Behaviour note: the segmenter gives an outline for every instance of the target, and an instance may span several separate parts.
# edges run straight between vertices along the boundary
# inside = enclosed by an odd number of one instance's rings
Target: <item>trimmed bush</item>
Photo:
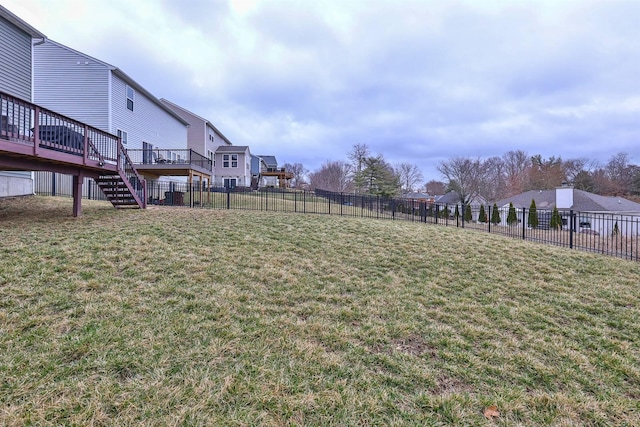
[[[467,203],[464,208],[464,220],[467,222],[471,222],[472,220],[472,212],[471,207],[469,203]]]
[[[500,223],[501,221],[500,213],[498,208],[496,204],[494,203],[492,212],[491,217],[491,223],[496,225]]]
[[[483,223],[487,223],[487,215],[485,210],[484,205],[480,205],[479,215],[478,218],[478,222]]]
[[[559,230],[562,229],[562,219],[558,211],[557,207],[554,207],[550,221],[550,225],[549,223],[550,228]]]
[[[539,221],[537,211],[536,204],[534,199],[533,198],[529,209],[527,224],[530,228],[535,228],[539,225]]]
[[[515,208],[512,202],[510,202],[509,207],[507,220],[507,224],[511,226],[518,223],[518,221]]]

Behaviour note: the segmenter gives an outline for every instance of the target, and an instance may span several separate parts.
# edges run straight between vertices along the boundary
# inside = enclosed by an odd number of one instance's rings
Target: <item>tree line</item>
[[[465,157],[456,157],[440,163],[437,168],[447,183],[447,189],[456,191],[464,203],[479,197],[487,201],[495,201],[531,190],[542,190],[553,189],[567,183],[577,189],[608,196],[640,196],[640,166],[631,164],[628,153],[619,153],[612,156],[606,164],[602,165],[597,162],[584,158],[580,158],[564,160],[560,157],[544,158],[540,155],[529,156],[526,152],[519,150],[506,152],[503,156],[484,159],[477,159]]]
[[[422,186],[423,176],[421,171],[417,165],[406,162],[393,165],[386,161],[382,154],[373,155],[366,144],[355,144],[348,154],[349,161],[327,161],[317,170],[308,174],[308,186],[312,189],[321,189],[338,192],[355,192],[359,194],[364,194],[388,197],[398,196],[417,189]]]
[[[489,201],[497,201],[530,190],[542,190],[555,188],[566,183],[578,189],[602,195],[640,197],[640,166],[632,164],[627,153],[614,154],[605,165],[586,158],[563,159],[553,156],[545,158],[538,154],[530,155],[522,150],[509,151],[501,156],[487,158],[457,157],[442,161],[436,166],[442,179],[425,182],[419,166],[408,162],[393,165],[386,161],[382,154],[373,155],[366,144],[355,144],[349,153],[347,160],[327,161],[317,171],[309,172],[300,163],[284,164],[285,169],[293,173],[293,186],[383,196],[398,196],[414,191],[426,192],[432,195],[439,195],[455,190],[464,204],[479,198]]]

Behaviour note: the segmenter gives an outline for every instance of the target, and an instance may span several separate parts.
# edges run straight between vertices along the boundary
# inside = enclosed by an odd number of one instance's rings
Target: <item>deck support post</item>
[[[82,214],[82,208],[81,204],[82,198],[82,186],[84,178],[82,174],[73,175],[72,185],[73,197],[73,217],[80,217]]]

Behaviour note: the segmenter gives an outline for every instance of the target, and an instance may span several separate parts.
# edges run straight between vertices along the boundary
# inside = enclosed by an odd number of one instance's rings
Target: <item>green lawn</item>
[[[151,207],[146,210],[114,210],[108,203],[83,201],[84,217],[71,218],[71,199],[37,197],[0,201],[0,425],[470,425],[640,425],[640,264],[464,230],[410,222],[268,212]],[[482,411],[495,403],[501,415],[489,422]]]

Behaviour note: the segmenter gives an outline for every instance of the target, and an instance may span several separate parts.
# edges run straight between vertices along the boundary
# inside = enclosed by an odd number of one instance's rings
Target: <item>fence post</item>
[[[297,212],[297,191],[295,191],[294,194],[294,212],[298,213]]]
[[[570,210],[569,223],[570,221],[569,228],[570,235],[569,238],[569,246],[571,250],[573,247],[573,236],[575,228],[574,223],[574,213],[572,209]]]
[[[51,196],[55,197],[56,195],[56,174],[55,172],[51,172],[52,180],[51,192]]]
[[[230,207],[230,188],[227,188],[226,190],[227,199],[226,197],[227,208],[229,211]]]
[[[438,222],[440,215],[439,211],[440,205],[436,204],[435,207],[435,215],[434,220],[435,218],[435,224],[438,224]]]
[[[525,219],[526,209],[524,206],[522,209],[522,236],[523,240],[526,240],[526,221]]]
[[[344,215],[343,214],[344,196],[343,192],[341,192],[340,195],[340,216]]]
[[[488,231],[490,234],[491,230],[491,220],[492,210],[489,204],[487,211],[488,213],[487,218],[488,216]]]

